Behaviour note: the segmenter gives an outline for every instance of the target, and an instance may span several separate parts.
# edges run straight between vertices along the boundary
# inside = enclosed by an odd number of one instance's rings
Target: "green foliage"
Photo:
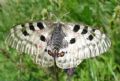
[[[119,0],[1,0],[0,3],[0,81],[53,81],[52,77],[55,74],[46,69],[44,69],[34,64],[29,57],[29,56],[25,55],[21,55],[13,49],[7,47],[4,42],[5,38],[7,35],[11,27],[17,24],[33,21],[42,20],[50,20],[54,21],[58,20],[68,22],[81,22],[91,26],[94,26],[98,28],[102,31],[106,32],[111,39],[112,43],[112,45],[109,51],[101,56],[83,61],[76,69],[76,71],[73,77],[72,76],[72,81],[120,81],[120,40],[120,4],[119,6],[120,2]],[[66,77],[67,77],[63,70],[59,69],[59,80],[61,81],[65,81]]]

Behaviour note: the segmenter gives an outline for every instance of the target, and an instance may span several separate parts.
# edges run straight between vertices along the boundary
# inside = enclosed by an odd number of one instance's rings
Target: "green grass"
[[[4,41],[9,31],[14,25],[27,22],[41,20],[50,20],[55,21],[59,19],[62,21],[67,22],[81,22],[99,29],[104,32],[107,33],[110,38],[112,42],[112,45],[109,51],[98,57],[84,60],[76,69],[76,71],[73,77],[72,76],[72,81],[120,81],[120,29],[120,1],[118,0],[67,0],[5,0],[5,2],[4,3],[0,1],[0,53],[0,81],[53,81],[52,77],[48,74],[49,71],[40,67],[39,67],[33,63],[29,57],[29,56],[24,55],[20,55],[14,50],[16,49],[9,48],[5,45]],[[62,81],[66,81],[66,76],[65,72],[61,69],[60,68],[59,75],[59,80]],[[23,61],[20,65],[20,59],[24,60]],[[55,73],[51,73],[51,75],[54,74]]]

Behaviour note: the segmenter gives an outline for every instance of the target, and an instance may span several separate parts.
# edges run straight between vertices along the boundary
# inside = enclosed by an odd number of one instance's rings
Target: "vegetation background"
[[[19,55],[17,51],[14,49],[6,47],[8,46],[4,43],[6,36],[7,36],[9,31],[14,25],[27,22],[41,20],[50,20],[55,21],[59,19],[64,22],[81,22],[91,26],[95,28],[97,28],[106,33],[107,33],[110,38],[112,42],[112,45],[109,51],[98,57],[84,60],[76,69],[74,74],[72,78],[72,81],[120,81],[120,0],[0,0],[0,81],[53,81],[52,76],[51,78],[52,73],[54,76],[54,72],[52,72],[49,75],[49,71],[35,65],[27,55]],[[62,81],[67,81],[65,80],[67,76],[64,71],[64,70],[60,69],[59,72],[59,80]]]

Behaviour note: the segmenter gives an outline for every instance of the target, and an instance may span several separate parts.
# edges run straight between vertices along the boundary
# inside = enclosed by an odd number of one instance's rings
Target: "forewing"
[[[47,51],[46,53],[45,49],[47,46],[47,40],[48,42],[50,35],[51,37],[51,32],[53,28],[52,28],[50,23],[46,22],[38,21],[39,22],[27,23],[19,25],[17,25],[13,28],[11,29],[9,34],[6,40],[6,43],[13,48],[17,49],[21,54],[23,52],[29,54],[31,56],[35,63],[36,63],[44,67],[52,66],[53,64],[53,58],[47,54]]]
[[[64,25],[63,29],[65,34],[66,34],[66,36],[64,40],[68,41],[68,47],[64,48],[63,48],[60,50],[65,52],[65,55],[62,57],[60,57],[56,59],[56,64],[57,62],[58,67],[66,69],[64,68],[71,68],[75,67],[80,64],[82,60],[88,58],[97,56],[107,51],[111,44],[110,40],[105,34],[100,32],[100,31],[96,29],[91,29],[93,28],[83,25],[77,24],[73,24],[69,23],[71,24],[64,24]]]

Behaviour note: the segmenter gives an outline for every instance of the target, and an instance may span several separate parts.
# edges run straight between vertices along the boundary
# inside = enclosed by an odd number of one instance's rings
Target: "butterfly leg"
[[[74,70],[76,69],[72,68],[68,68],[70,69],[65,69],[65,70],[67,73],[67,77],[66,81],[71,81],[71,78],[74,73]]]

